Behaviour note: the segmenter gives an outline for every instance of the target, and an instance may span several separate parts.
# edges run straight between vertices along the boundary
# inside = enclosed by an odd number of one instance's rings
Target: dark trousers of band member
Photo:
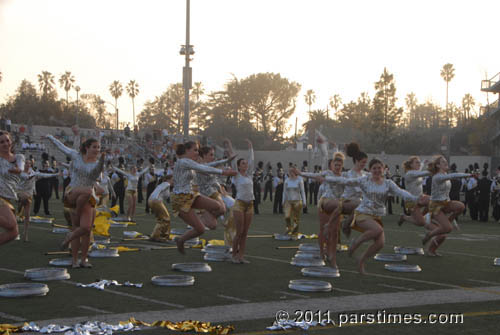
[[[149,202],[149,198],[150,196],[153,192],[157,185],[156,181],[151,183],[149,183],[146,188],[146,206],[145,210],[148,214],[150,211]]]
[[[479,201],[478,208],[478,212],[479,220],[483,222],[487,222],[488,221],[489,213],[489,198],[484,199],[480,198]]]
[[[269,194],[270,200],[272,203],[273,199],[272,182],[269,181],[265,183],[264,192],[263,200],[264,202],[267,198],[268,192]]]
[[[124,214],[124,203],[125,191],[125,187],[122,185],[116,185],[119,183],[115,183],[114,188],[114,192],[115,190],[116,197],[114,197],[113,196],[111,208],[115,206],[118,201],[120,209],[120,214]]]
[[[261,202],[261,187],[259,183],[254,183],[254,189],[253,187],[255,200],[254,203],[254,214],[259,214],[259,205]]]
[[[50,215],[49,209],[49,205],[50,193],[46,194],[42,193],[43,194],[37,194],[33,197],[35,198],[34,204],[33,211],[35,215],[38,214],[38,213],[40,209],[41,204],[42,200],[43,202],[44,211],[45,215]]]
[[[283,214],[283,204],[282,206],[283,188],[284,188],[283,184],[279,184],[276,188],[275,190],[275,194],[273,206],[273,213],[276,214]]]

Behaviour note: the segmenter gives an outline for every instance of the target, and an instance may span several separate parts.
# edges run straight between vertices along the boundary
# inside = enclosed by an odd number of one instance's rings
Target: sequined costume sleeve
[[[394,195],[398,196],[402,198],[407,201],[414,201],[414,202],[418,201],[419,197],[414,195],[407,191],[400,188],[394,181],[390,180],[386,180],[386,183],[388,183],[390,192]]]
[[[15,165],[22,171],[24,170],[24,164],[25,160],[24,155],[16,154],[15,157],[15,162],[10,162],[3,158],[0,158],[0,197],[17,200],[17,191],[18,185],[21,179],[20,175],[9,172]]]
[[[142,176],[144,174],[149,171],[150,167],[149,165],[148,167],[146,167],[142,170],[137,173],[138,177]]]
[[[435,179],[436,183],[440,183],[445,181],[457,178],[463,178],[472,176],[471,174],[465,173],[453,173],[447,174],[439,173],[433,176],[433,182]]]
[[[192,192],[192,182],[195,177],[195,171],[198,172],[210,174],[222,174],[223,170],[219,169],[200,164],[188,158],[182,158],[176,161],[174,168],[173,174],[174,182],[174,187],[173,192],[176,194],[187,194]]]
[[[253,147],[250,147],[249,150],[248,167],[247,173],[249,173],[253,174],[254,162],[254,152]]]
[[[330,183],[337,184],[354,187],[360,187],[362,183],[367,177],[367,176],[360,177],[356,178],[347,178],[343,176],[334,176],[330,175],[325,177],[325,180]]]
[[[73,149],[69,148],[57,139],[51,135],[50,134],[46,136],[56,147],[56,148],[67,156],[71,157],[73,161],[74,160],[81,155],[79,152]]]
[[[207,166],[214,167],[221,165],[222,165],[226,164],[229,160],[229,158],[224,159],[220,160],[207,163],[206,164]]]
[[[135,176],[132,175],[127,172],[116,167],[112,167],[114,171],[115,171],[120,173],[128,179],[131,179],[135,177]]]

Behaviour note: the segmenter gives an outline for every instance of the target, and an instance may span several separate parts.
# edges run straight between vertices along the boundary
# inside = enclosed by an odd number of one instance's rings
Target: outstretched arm
[[[49,134],[45,137],[48,139],[55,145],[57,149],[66,155],[71,157],[73,160],[79,153],[75,150],[70,148],[65,145],[53,136]]]

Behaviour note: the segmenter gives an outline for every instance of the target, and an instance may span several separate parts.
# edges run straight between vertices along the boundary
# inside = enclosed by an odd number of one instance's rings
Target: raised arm
[[[148,167],[146,167],[142,170],[138,172],[138,176],[140,177],[141,176],[147,172],[149,171],[150,167],[149,165]]]
[[[48,139],[55,145],[57,149],[66,155],[72,157],[70,158],[74,159],[80,154],[76,150],[69,148],[53,136],[49,134],[45,137]]]
[[[34,172],[34,174],[36,177],[41,179],[46,178],[56,177],[60,175],[57,173],[48,173]]]
[[[439,183],[449,180],[457,178],[461,178],[470,177],[472,176],[472,174],[466,173],[451,173],[449,174],[437,174],[433,176],[433,180],[434,180]]]
[[[402,189],[396,185],[396,183],[391,180],[386,180],[387,184],[388,182],[390,192],[394,195],[401,196],[404,200],[417,202],[419,198],[419,197],[413,195],[407,191]]]
[[[246,141],[248,144],[249,155],[248,162],[248,171],[253,171],[254,163],[254,154],[252,142],[248,139],[246,139]]]
[[[422,177],[430,176],[431,175],[430,171],[429,171],[410,170],[405,174],[405,179],[408,181],[410,181],[417,178]]]
[[[333,184],[337,184],[349,186],[361,186],[362,181],[366,178],[368,178],[366,176],[362,177],[354,178],[349,178],[333,176],[325,176],[325,181]]]
[[[186,168],[187,169],[191,169],[196,171],[199,172],[211,174],[222,174],[223,170],[200,164],[190,159],[183,159],[182,161],[178,161],[177,163],[182,162],[182,167]]]
[[[207,163],[206,164],[207,166],[214,167],[221,165],[223,165],[230,161],[232,161],[236,156],[237,155],[233,155],[233,156],[223,159],[220,160]]]
[[[132,177],[132,175],[126,172],[125,171],[113,166],[114,167],[112,167],[115,172],[119,172],[120,173],[126,177],[128,178]]]

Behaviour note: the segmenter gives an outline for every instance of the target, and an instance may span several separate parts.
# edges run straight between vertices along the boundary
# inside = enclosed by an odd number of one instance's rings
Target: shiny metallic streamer
[[[132,283],[128,281],[124,282],[126,283],[121,284],[115,280],[100,280],[100,281],[88,284],[77,283],[76,285],[77,287],[90,288],[94,288],[99,290],[103,290],[107,287],[112,285],[115,286],[124,286],[142,288],[143,284],[144,283]]]

